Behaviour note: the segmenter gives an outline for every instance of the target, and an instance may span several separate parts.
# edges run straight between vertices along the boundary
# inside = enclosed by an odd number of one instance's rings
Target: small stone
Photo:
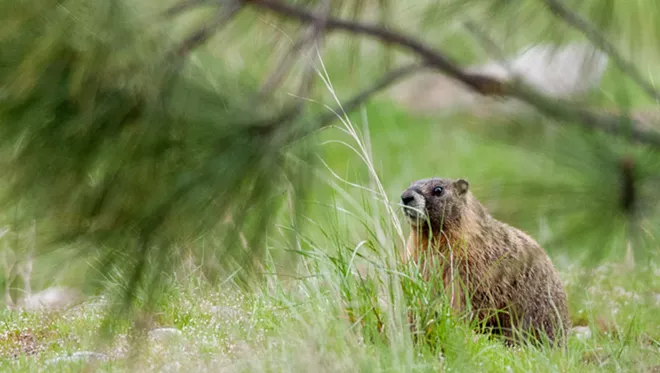
[[[576,335],[576,336],[579,340],[583,341],[590,338],[592,334],[590,328],[587,326],[577,326],[572,328],[572,334]]]
[[[57,357],[53,359],[47,361],[46,364],[49,365],[64,362],[78,362],[98,360],[101,361],[108,361],[108,356],[104,354],[95,352],[85,351],[79,351],[73,353],[69,355]]]
[[[82,294],[76,290],[62,287],[51,287],[40,292],[33,294],[27,296],[19,302],[18,307],[29,311],[62,309],[69,307],[82,300]]]
[[[162,328],[156,328],[149,331],[149,336],[155,339],[159,339],[175,337],[179,337],[183,335],[183,333],[179,330],[175,328],[168,327],[164,327]]]
[[[240,317],[242,313],[240,310],[234,308],[221,306],[213,306],[211,309],[211,313],[215,314],[215,316],[226,318],[231,318],[235,319]]]

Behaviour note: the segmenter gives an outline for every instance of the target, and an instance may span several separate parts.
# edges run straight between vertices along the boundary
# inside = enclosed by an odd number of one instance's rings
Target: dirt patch
[[[0,357],[15,359],[24,356],[31,356],[36,355],[46,349],[55,342],[56,333],[52,330],[48,329],[43,329],[35,330],[31,328],[20,330],[13,330],[4,332],[0,337]]]

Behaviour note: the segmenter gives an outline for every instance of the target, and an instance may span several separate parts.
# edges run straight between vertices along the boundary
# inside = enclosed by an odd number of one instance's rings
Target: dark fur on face
[[[401,198],[404,207],[404,211],[411,221],[411,224],[422,229],[430,229],[435,232],[440,231],[443,227],[456,226],[460,224],[462,213],[467,202],[467,193],[469,189],[469,183],[463,179],[430,178],[415,181],[402,193]]]

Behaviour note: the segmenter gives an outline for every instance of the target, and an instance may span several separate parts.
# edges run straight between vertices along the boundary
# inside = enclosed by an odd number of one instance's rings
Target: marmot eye
[[[443,188],[441,186],[437,186],[432,190],[432,194],[435,196],[440,196],[443,192]]]

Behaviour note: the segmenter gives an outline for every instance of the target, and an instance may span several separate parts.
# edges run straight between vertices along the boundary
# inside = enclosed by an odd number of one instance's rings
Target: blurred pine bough
[[[288,177],[291,166],[283,155],[284,145],[290,142],[295,123],[284,116],[276,124],[276,106],[263,99],[255,104],[258,88],[222,72],[221,65],[210,71],[185,62],[183,55],[171,52],[177,45],[165,35],[140,22],[125,1],[96,1],[38,1],[5,2],[0,7],[0,151],[2,174],[2,211],[16,211],[15,221],[36,221],[39,228],[38,250],[49,250],[66,245],[79,247],[83,254],[98,258],[103,272],[118,271],[131,293],[141,284],[157,285],[161,275],[186,253],[181,247],[214,227],[226,241],[214,249],[215,261],[234,262],[249,269],[263,235],[283,198],[272,198],[300,185],[295,176]],[[241,245],[235,229],[238,225],[249,241]],[[256,205],[260,214],[246,214]],[[300,153],[297,147],[286,151]]]
[[[256,85],[230,73],[217,58],[194,66],[185,58],[188,49],[137,17],[127,1],[113,0],[102,2],[24,0],[18,5],[6,2],[0,6],[0,158],[2,173],[3,208],[24,224],[36,219],[40,228],[38,250],[74,244],[87,255],[100,257],[100,269],[118,271],[131,299],[139,285],[156,286],[165,272],[185,254],[185,245],[213,228],[225,240],[205,263],[234,261],[248,269],[263,246],[260,242],[282,203],[298,203],[309,181],[300,162],[291,164],[290,151],[309,163],[313,150],[304,143],[289,146],[304,128],[305,118],[287,114],[278,103],[266,100]],[[511,185],[490,188],[493,200],[501,200],[504,207],[525,207],[525,211],[502,211],[518,221],[536,225],[539,213],[561,217],[557,225],[583,237],[586,245],[598,251],[599,241],[583,233],[591,231],[604,240],[601,230],[612,233],[628,219],[631,204],[624,204],[630,179],[625,176],[626,167],[618,167],[621,155],[634,154],[640,177],[634,178],[636,206],[649,206],[643,217],[647,226],[657,221],[657,178],[660,162],[656,149],[640,149],[587,131],[555,128],[554,138],[565,136],[571,140],[557,147],[540,140],[538,127],[528,126],[534,119],[509,127],[516,134],[515,145],[543,153],[567,172],[560,178],[548,178],[559,173],[547,172],[522,176]],[[512,11],[513,2],[491,1],[485,10],[524,17],[537,12],[531,5]],[[437,23],[441,12],[428,12],[427,23]],[[252,206],[258,206],[259,214],[249,213]],[[356,1],[355,13],[365,10]],[[241,230],[248,241],[243,241],[236,231]],[[492,139],[504,136],[485,132]]]

